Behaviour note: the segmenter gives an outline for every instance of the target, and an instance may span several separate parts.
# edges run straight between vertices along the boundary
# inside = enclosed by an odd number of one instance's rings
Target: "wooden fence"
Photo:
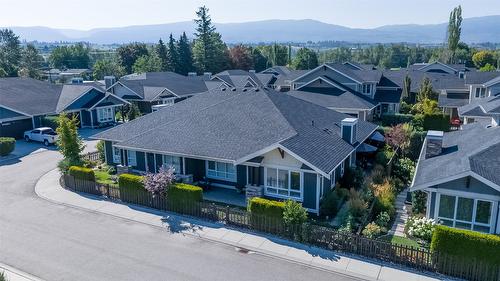
[[[152,195],[146,191],[125,189],[121,189],[116,186],[99,184],[95,182],[77,179],[69,175],[64,175],[61,179],[61,184],[67,189],[79,192],[88,193],[106,197],[110,200],[117,200],[124,202],[195,217],[223,223],[227,225],[268,233],[299,242],[330,250],[355,254],[413,268],[419,270],[429,271],[474,281],[500,281],[500,266],[491,264],[465,257],[450,256],[443,253],[432,252],[428,249],[418,248],[401,245],[396,245],[386,241],[368,238],[354,234],[340,232],[332,228],[306,223],[299,225],[286,225],[283,220],[249,213],[243,210],[206,202],[170,202],[166,198]]]
[[[100,156],[98,151],[92,151],[94,152],[90,152],[83,155],[82,158],[85,160],[87,160],[95,162],[99,162],[101,161]]]

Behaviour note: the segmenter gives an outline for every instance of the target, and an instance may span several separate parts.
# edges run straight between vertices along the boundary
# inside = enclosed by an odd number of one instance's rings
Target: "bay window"
[[[292,171],[275,168],[267,167],[266,166],[265,171],[266,178],[265,185],[266,193],[271,196],[286,197],[291,197],[301,199],[302,181],[302,177],[300,172],[296,171]]]
[[[174,170],[174,172],[178,174],[181,173],[180,157],[167,155],[163,155],[163,166],[166,168],[170,168],[171,166]]]
[[[490,201],[440,194],[439,199],[438,215],[437,217],[441,224],[452,227],[488,233],[491,233],[493,203]]]
[[[233,164],[213,161],[207,161],[207,176],[210,178],[219,179],[229,181],[236,181],[236,170]]]
[[[110,122],[114,121],[114,111],[112,107],[107,107],[103,108],[97,108],[97,118],[100,123]]]

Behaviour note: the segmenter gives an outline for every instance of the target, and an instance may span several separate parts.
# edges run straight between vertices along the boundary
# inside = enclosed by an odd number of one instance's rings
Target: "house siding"
[[[341,84],[342,86],[352,88],[350,89],[356,90],[354,85],[350,85],[351,84],[358,84],[355,81],[325,66],[320,68],[315,71],[310,73],[296,81],[293,83],[306,83],[320,76],[327,76]],[[344,85],[346,84],[350,84],[348,85]]]
[[[304,191],[303,200],[303,207],[311,209],[316,210],[317,206],[317,199],[318,201],[317,194],[317,174],[309,173],[304,173],[304,178],[303,193]]]
[[[202,179],[205,175],[205,161],[203,160],[189,158],[185,158],[185,163],[186,173],[184,174],[191,174],[193,175],[193,179],[194,181],[198,181]]]
[[[241,165],[237,165],[236,168],[237,178],[237,182],[236,184],[238,188],[243,188],[246,186],[247,182],[247,166]]]
[[[106,163],[109,165],[115,165],[115,163],[113,163],[113,153],[112,142],[110,141],[104,141],[105,150],[106,156]]]
[[[81,122],[82,122],[81,126],[91,126],[90,112],[86,110],[83,110],[80,112],[81,116]]]
[[[451,181],[431,187],[437,191],[441,189],[445,189],[447,190],[464,192],[500,196],[500,192],[496,190],[482,182],[472,177],[465,177]],[[469,185],[466,184],[469,178]]]
[[[18,139],[24,138],[23,137],[24,131],[25,131],[33,129],[32,124],[32,119],[28,117],[27,119],[18,120],[14,121],[2,122],[0,125],[0,137],[12,137]]]
[[[156,167],[155,172],[158,172],[160,168],[161,166],[162,168],[163,162],[163,158],[161,154],[155,154],[156,162]]]
[[[154,164],[154,160],[155,156],[153,153],[146,153],[147,160],[148,166],[148,171],[152,172],[156,172]]]
[[[144,152],[136,151],[136,160],[137,166],[134,167],[134,169],[141,171],[146,171],[145,162],[145,154]]]

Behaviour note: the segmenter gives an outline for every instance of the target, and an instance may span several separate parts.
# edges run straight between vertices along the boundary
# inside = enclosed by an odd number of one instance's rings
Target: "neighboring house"
[[[45,81],[41,81],[29,78],[0,78],[0,136],[10,136],[18,138],[22,137],[23,132],[43,125],[43,117],[52,115],[56,115],[65,112],[77,115],[80,121],[80,127],[100,127],[115,122],[115,109],[128,103],[128,102],[110,93],[108,93],[96,83],[55,85]]]
[[[311,212],[318,213],[320,198],[330,189],[334,187],[346,168],[356,163],[356,149],[373,134],[377,126],[329,109],[269,89],[251,88],[220,88],[185,100],[175,104],[168,109],[155,112],[97,134],[93,137],[105,141],[106,160],[108,164],[127,166],[132,170],[140,173],[155,172],[162,166],[173,166],[180,178],[190,174],[195,182],[207,178],[216,186],[231,189],[250,186],[257,187],[265,197],[284,199],[290,198],[299,201]]]
[[[292,82],[294,79],[306,73],[311,70],[294,70],[289,68],[285,66],[276,66],[267,69],[259,73],[262,74],[269,74],[273,75],[277,78],[273,83],[269,85],[269,88],[275,89],[277,91],[281,92],[285,92],[290,91]]]
[[[332,63],[325,63],[314,69],[305,72],[291,80],[291,89],[288,94],[353,116],[358,117],[363,120],[371,120],[374,115],[399,112],[399,103],[401,95],[401,86],[394,82],[383,76],[383,72],[369,65],[361,65],[353,63],[346,63],[342,64]]]
[[[477,99],[469,104],[461,107],[458,110],[459,116],[464,119],[464,124],[479,122],[493,126],[500,126],[500,92],[499,94],[480,99]]]
[[[254,88],[261,87],[259,88],[267,87],[271,88],[276,80],[276,76],[272,74],[256,73],[253,71],[248,71],[236,69],[231,70],[226,70],[222,72],[216,74],[210,79],[213,81],[217,81],[221,83],[226,87],[233,88]]]
[[[455,75],[460,78],[463,78],[466,72],[475,71],[475,69],[466,67],[465,64],[446,64],[438,61],[431,63],[416,63],[409,66],[409,70],[416,70],[421,72],[436,73],[442,73],[451,74]]]
[[[435,219],[448,226],[488,233],[500,234],[500,220],[499,213],[500,191],[500,127],[496,126],[487,128],[484,124],[476,123],[474,124],[464,125],[462,130],[445,133],[437,131],[429,131],[421,152],[410,191],[423,191],[427,193],[427,206],[426,217]]]
[[[70,82],[75,78],[79,78],[81,79],[90,77],[91,73],[93,72],[89,69],[72,69],[60,70],[56,68],[51,68],[53,69],[46,70],[42,72],[42,77],[50,82],[54,83],[57,82],[63,83]]]
[[[494,96],[500,94],[500,72],[496,71],[492,72],[470,72],[465,75],[465,84],[468,90],[469,94],[469,102],[472,103],[477,100],[483,99],[487,97]]]
[[[137,104],[141,112],[145,113],[149,113],[153,111],[153,106],[164,106],[171,105],[177,102],[208,90],[210,86],[207,84],[213,84],[199,76],[185,76],[171,72],[147,72],[149,73],[133,74],[121,77],[117,82],[114,82],[112,77],[108,77],[108,82],[107,91],[111,92],[123,99]]]

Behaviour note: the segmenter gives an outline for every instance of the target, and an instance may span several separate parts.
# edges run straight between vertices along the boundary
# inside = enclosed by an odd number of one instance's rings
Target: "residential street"
[[[307,267],[257,254],[247,254],[238,252],[232,247],[178,234],[171,233],[166,230],[109,216],[55,204],[37,197],[34,191],[35,182],[44,174],[53,169],[60,158],[58,152],[49,150],[29,155],[18,160],[0,162],[0,262],[11,266],[46,280],[304,280],[308,279],[321,280],[360,280]]]

